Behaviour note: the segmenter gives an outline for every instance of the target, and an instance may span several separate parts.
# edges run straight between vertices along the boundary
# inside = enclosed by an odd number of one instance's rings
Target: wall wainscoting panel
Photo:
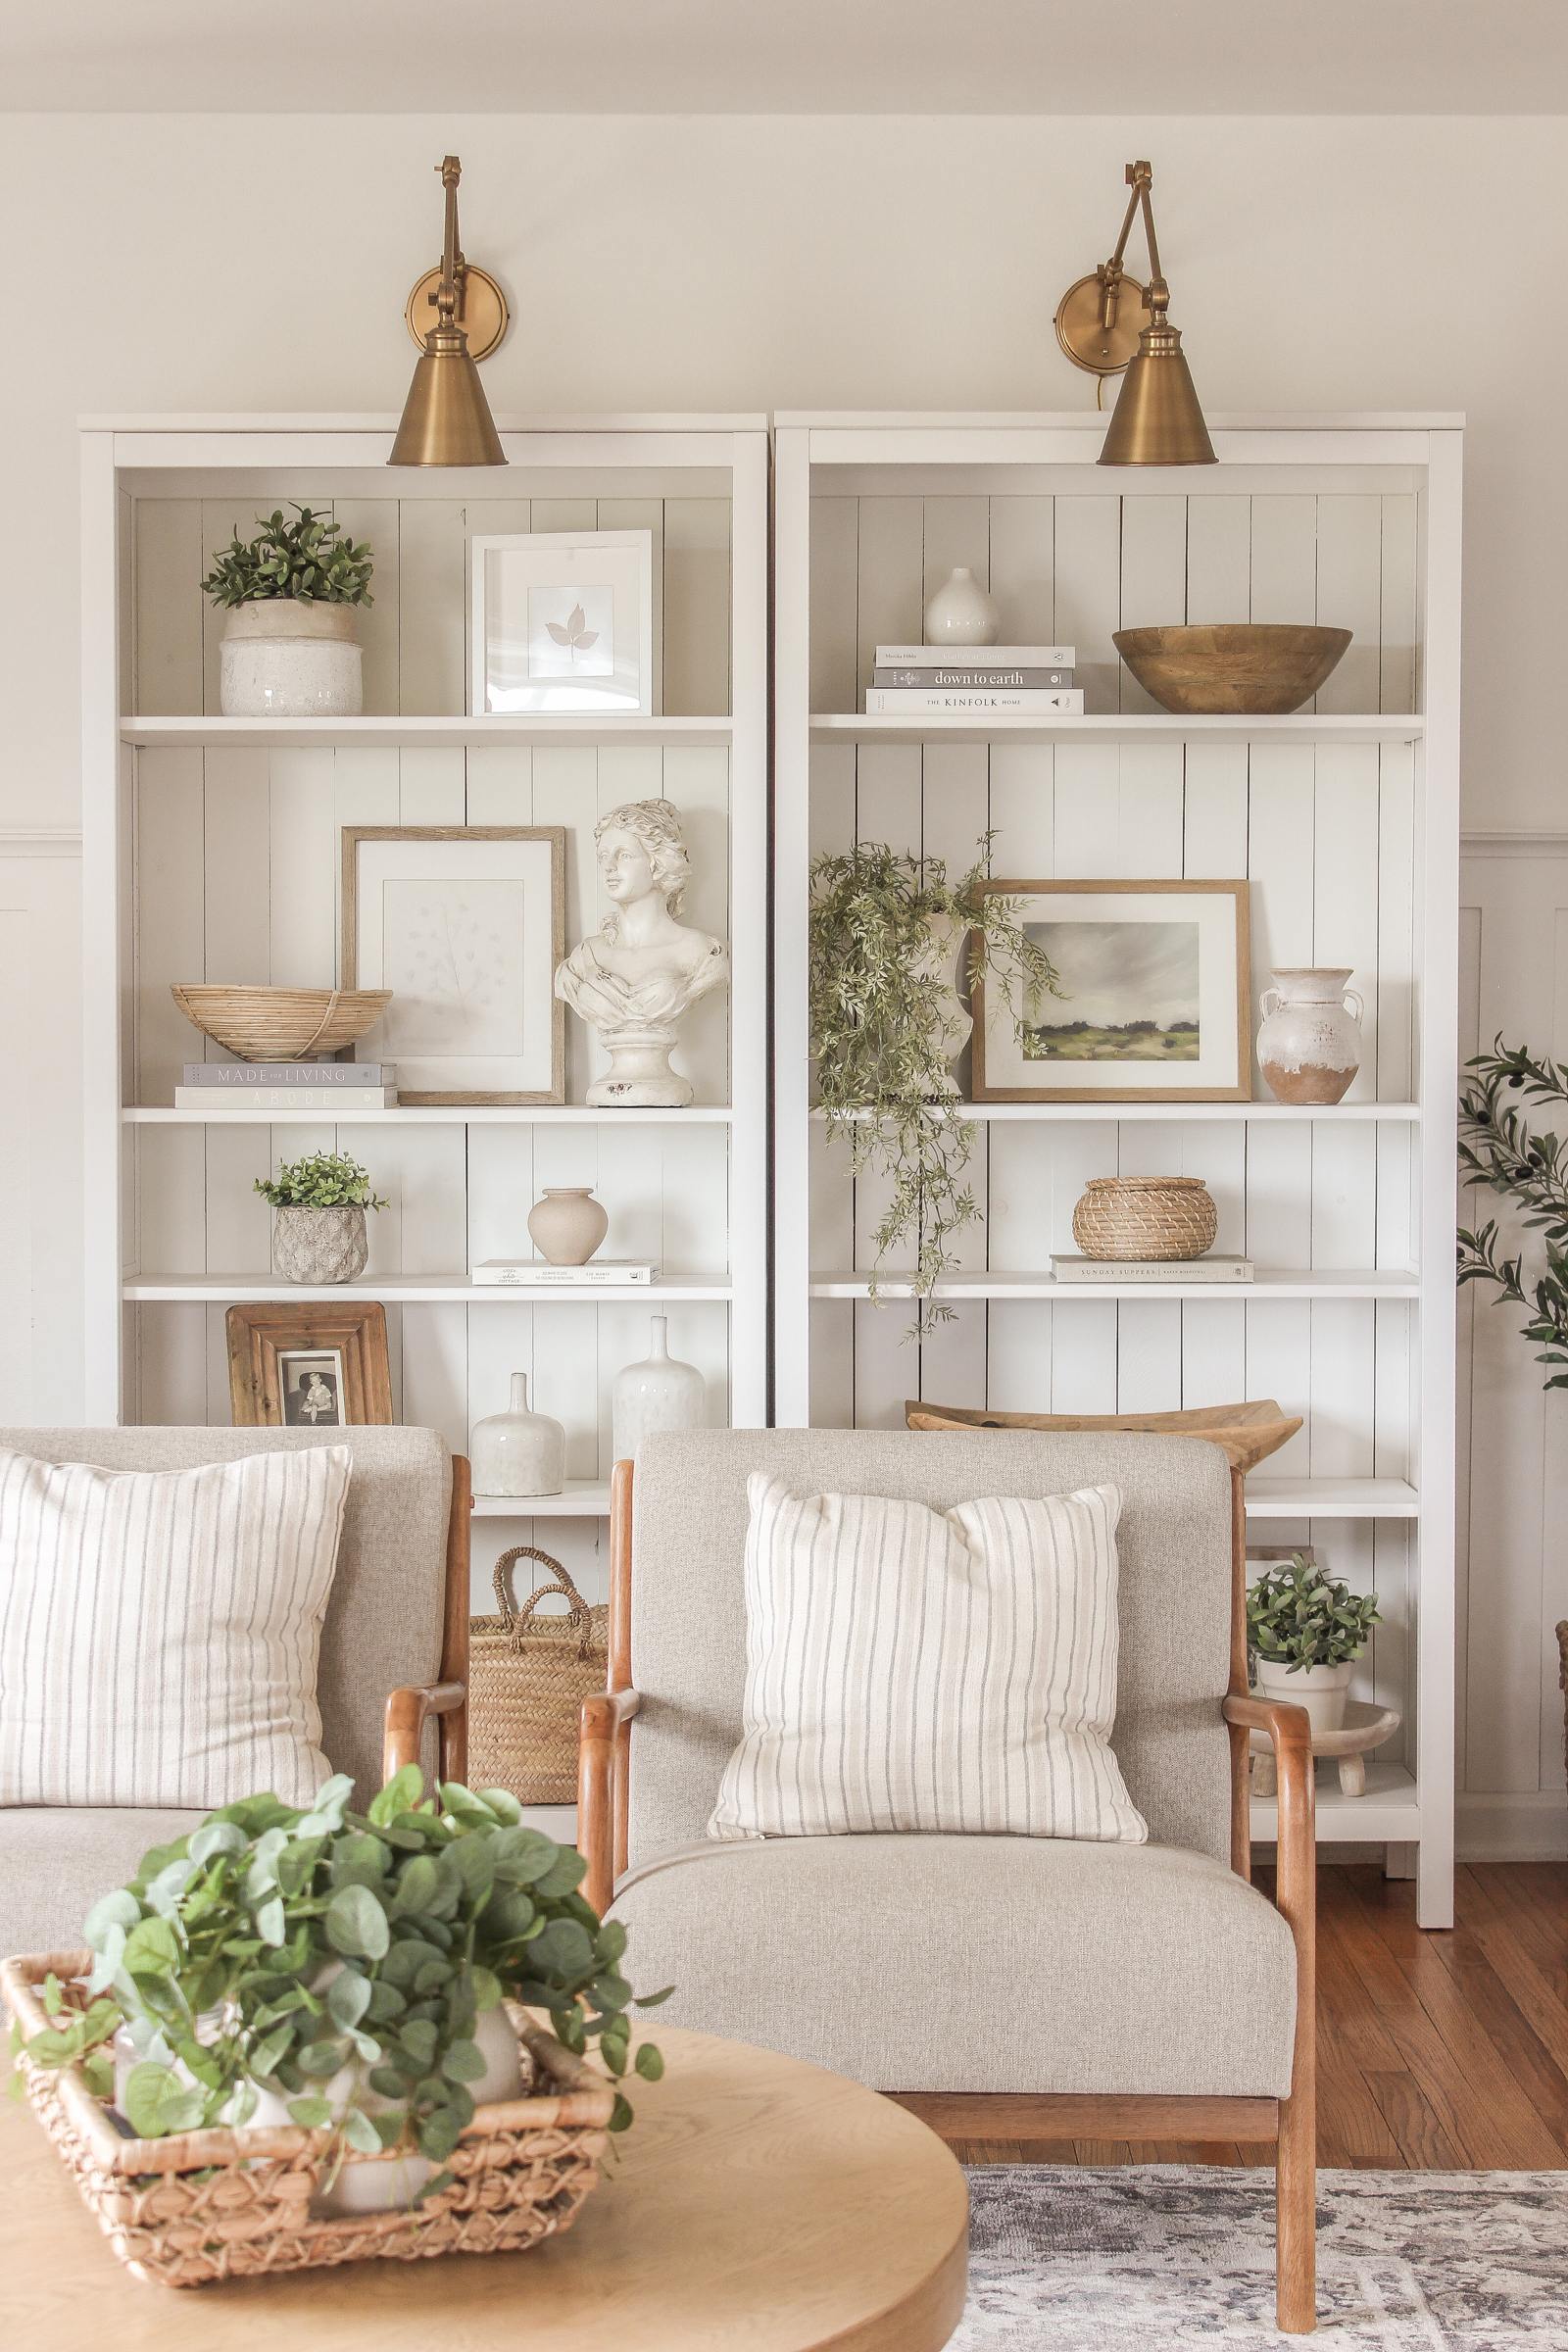
[[[0,1419],[14,1425],[78,1422],[82,1412],[82,1160],[80,837],[75,831],[0,832]]]

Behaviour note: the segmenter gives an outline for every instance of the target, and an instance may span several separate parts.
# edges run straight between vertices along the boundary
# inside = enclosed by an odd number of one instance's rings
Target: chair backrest
[[[335,1768],[353,1775],[362,1806],[381,1785],[382,1712],[392,1687],[436,1681],[441,1655],[452,1472],[449,1448],[436,1431],[419,1428],[358,1427],[320,1432],[167,1426],[95,1429],[0,1429],[0,1449],[51,1462],[87,1462],[116,1472],[179,1470],[266,1451],[346,1444],[354,1457],[336,1568],[323,1628],[318,1685],[325,1753]]]
[[[644,1703],[632,1729],[628,1855],[633,1866],[704,1836],[725,1761],[741,1735],[746,1657],[744,1572],[748,1475],[759,1469],[787,1481],[796,1494],[876,1494],[945,1509],[985,1494],[1039,1497],[1103,1483],[1120,1489],[1118,1710],[1112,1742],[1132,1796],[1158,1842],[1230,1858],[1229,1740],[1219,1708],[1229,1681],[1232,1561],[1230,1474],[1222,1451],[1195,1439],[1116,1434],[921,1434],[813,1430],[663,1434],[642,1440],[637,1450],[633,1496],[631,1671]]]

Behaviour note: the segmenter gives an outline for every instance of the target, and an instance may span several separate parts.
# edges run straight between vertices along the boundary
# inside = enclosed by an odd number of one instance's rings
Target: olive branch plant
[[[964,1174],[975,1143],[975,1124],[959,1115],[950,1062],[966,1033],[942,943],[968,933],[967,976],[971,987],[984,972],[988,1002],[1004,1004],[1020,1034],[1045,994],[1061,995],[1055,970],[1020,922],[1022,902],[986,886],[991,832],[979,840],[980,858],[956,883],[949,883],[944,859],[915,858],[879,843],[862,843],[846,853],[824,853],[811,861],[808,944],[809,1027],[818,1100],[830,1136],[845,1143],[852,1180],[869,1172],[891,1179],[891,1193],[875,1233],[869,1297],[882,1305],[879,1280],[893,1250],[913,1249],[914,1337],[954,1311],[931,1298],[941,1274],[954,1263],[953,1240],[981,1214]]]
[[[1545,1389],[1568,1389],[1568,1151],[1554,1132],[1534,1132],[1522,1116],[1518,1101],[1568,1105],[1568,1064],[1532,1056],[1525,1048],[1505,1049],[1499,1033],[1491,1052],[1473,1057],[1466,1067],[1477,1074],[1461,1092],[1459,1160],[1464,1175],[1520,1206],[1525,1228],[1544,1231],[1545,1270],[1527,1291],[1523,1273],[1523,1253],[1501,1258],[1495,1217],[1476,1231],[1458,1231],[1457,1282],[1491,1282],[1503,1298],[1527,1310],[1523,1336],[1538,1345],[1537,1361],[1548,1367]]]
[[[333,519],[294,501],[295,518],[289,520],[279,509],[269,517],[255,517],[264,526],[256,538],[245,544],[235,532],[228,548],[215,553],[213,571],[200,583],[203,593],[220,607],[233,608],[249,602],[288,599],[308,606],[316,602],[370,606],[375,602],[368,586],[372,573],[372,551],[368,543],[354,543]]]

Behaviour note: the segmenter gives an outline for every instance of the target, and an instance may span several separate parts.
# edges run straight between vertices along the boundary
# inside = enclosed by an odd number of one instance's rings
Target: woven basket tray
[[[330,2131],[212,2129],[155,2140],[122,2139],[75,2065],[55,2071],[19,2059],[26,2095],[116,2253],[140,2279],[190,2287],[225,2278],[341,2264],[370,2257],[412,2260],[448,2253],[518,2250],[568,2227],[597,2179],[615,2090],[511,2002],[507,2013],[519,2037],[524,2080],[536,2085],[536,2096],[477,2108],[448,2163],[455,2181],[414,2210],[315,2218],[310,2208],[338,2152]],[[33,1989],[52,1969],[74,2006],[94,1955],[80,1951],[11,1959],[0,1965],[0,1993],[27,2037],[52,2023]],[[398,2155],[363,2156],[349,2150],[346,2165],[399,2163]]]
[[[1163,1261],[1199,1258],[1214,1242],[1217,1231],[1217,1209],[1201,1179],[1183,1177],[1093,1178],[1073,1210],[1073,1235],[1084,1254],[1092,1258]]]
[[[564,1804],[577,1802],[580,1714],[583,1698],[605,1690],[608,1680],[608,1606],[589,1607],[559,1561],[532,1546],[514,1546],[497,1561],[493,1582],[500,1614],[469,1619],[469,1777],[472,1788],[504,1787],[524,1805]],[[557,1581],[541,1587],[519,1610],[514,1605],[508,1581],[514,1561],[530,1558],[550,1569]],[[556,1593],[567,1599],[568,1612],[535,1613],[541,1600]]]

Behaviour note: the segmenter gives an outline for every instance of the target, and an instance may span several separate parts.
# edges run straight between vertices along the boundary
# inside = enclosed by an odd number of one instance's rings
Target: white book
[[[1083,715],[1084,695],[1082,690],[977,689],[973,690],[872,688],[866,691],[866,714],[1001,715],[1068,716]]]
[[[1131,1260],[1098,1259],[1070,1253],[1052,1257],[1053,1274],[1057,1282],[1091,1283],[1143,1283],[1161,1284],[1251,1282],[1254,1278],[1254,1260],[1234,1254],[1215,1253],[1189,1260]]]
[[[475,1264],[470,1275],[475,1286],[533,1288],[650,1286],[660,1270],[649,1261],[616,1261],[595,1260],[576,1266],[555,1265],[543,1260],[514,1260],[493,1259]]]
[[[1076,650],[1070,646],[1019,646],[949,647],[902,644],[876,647],[875,665],[906,665],[928,666],[937,662],[947,666],[1072,668],[1076,662]]]
[[[205,1119],[215,1122],[255,1120],[270,1112],[306,1110],[324,1123],[351,1124],[355,1119],[398,1106],[398,1094],[395,1086],[340,1088],[248,1085],[241,1087],[177,1086],[174,1091],[175,1109],[200,1111]]]

